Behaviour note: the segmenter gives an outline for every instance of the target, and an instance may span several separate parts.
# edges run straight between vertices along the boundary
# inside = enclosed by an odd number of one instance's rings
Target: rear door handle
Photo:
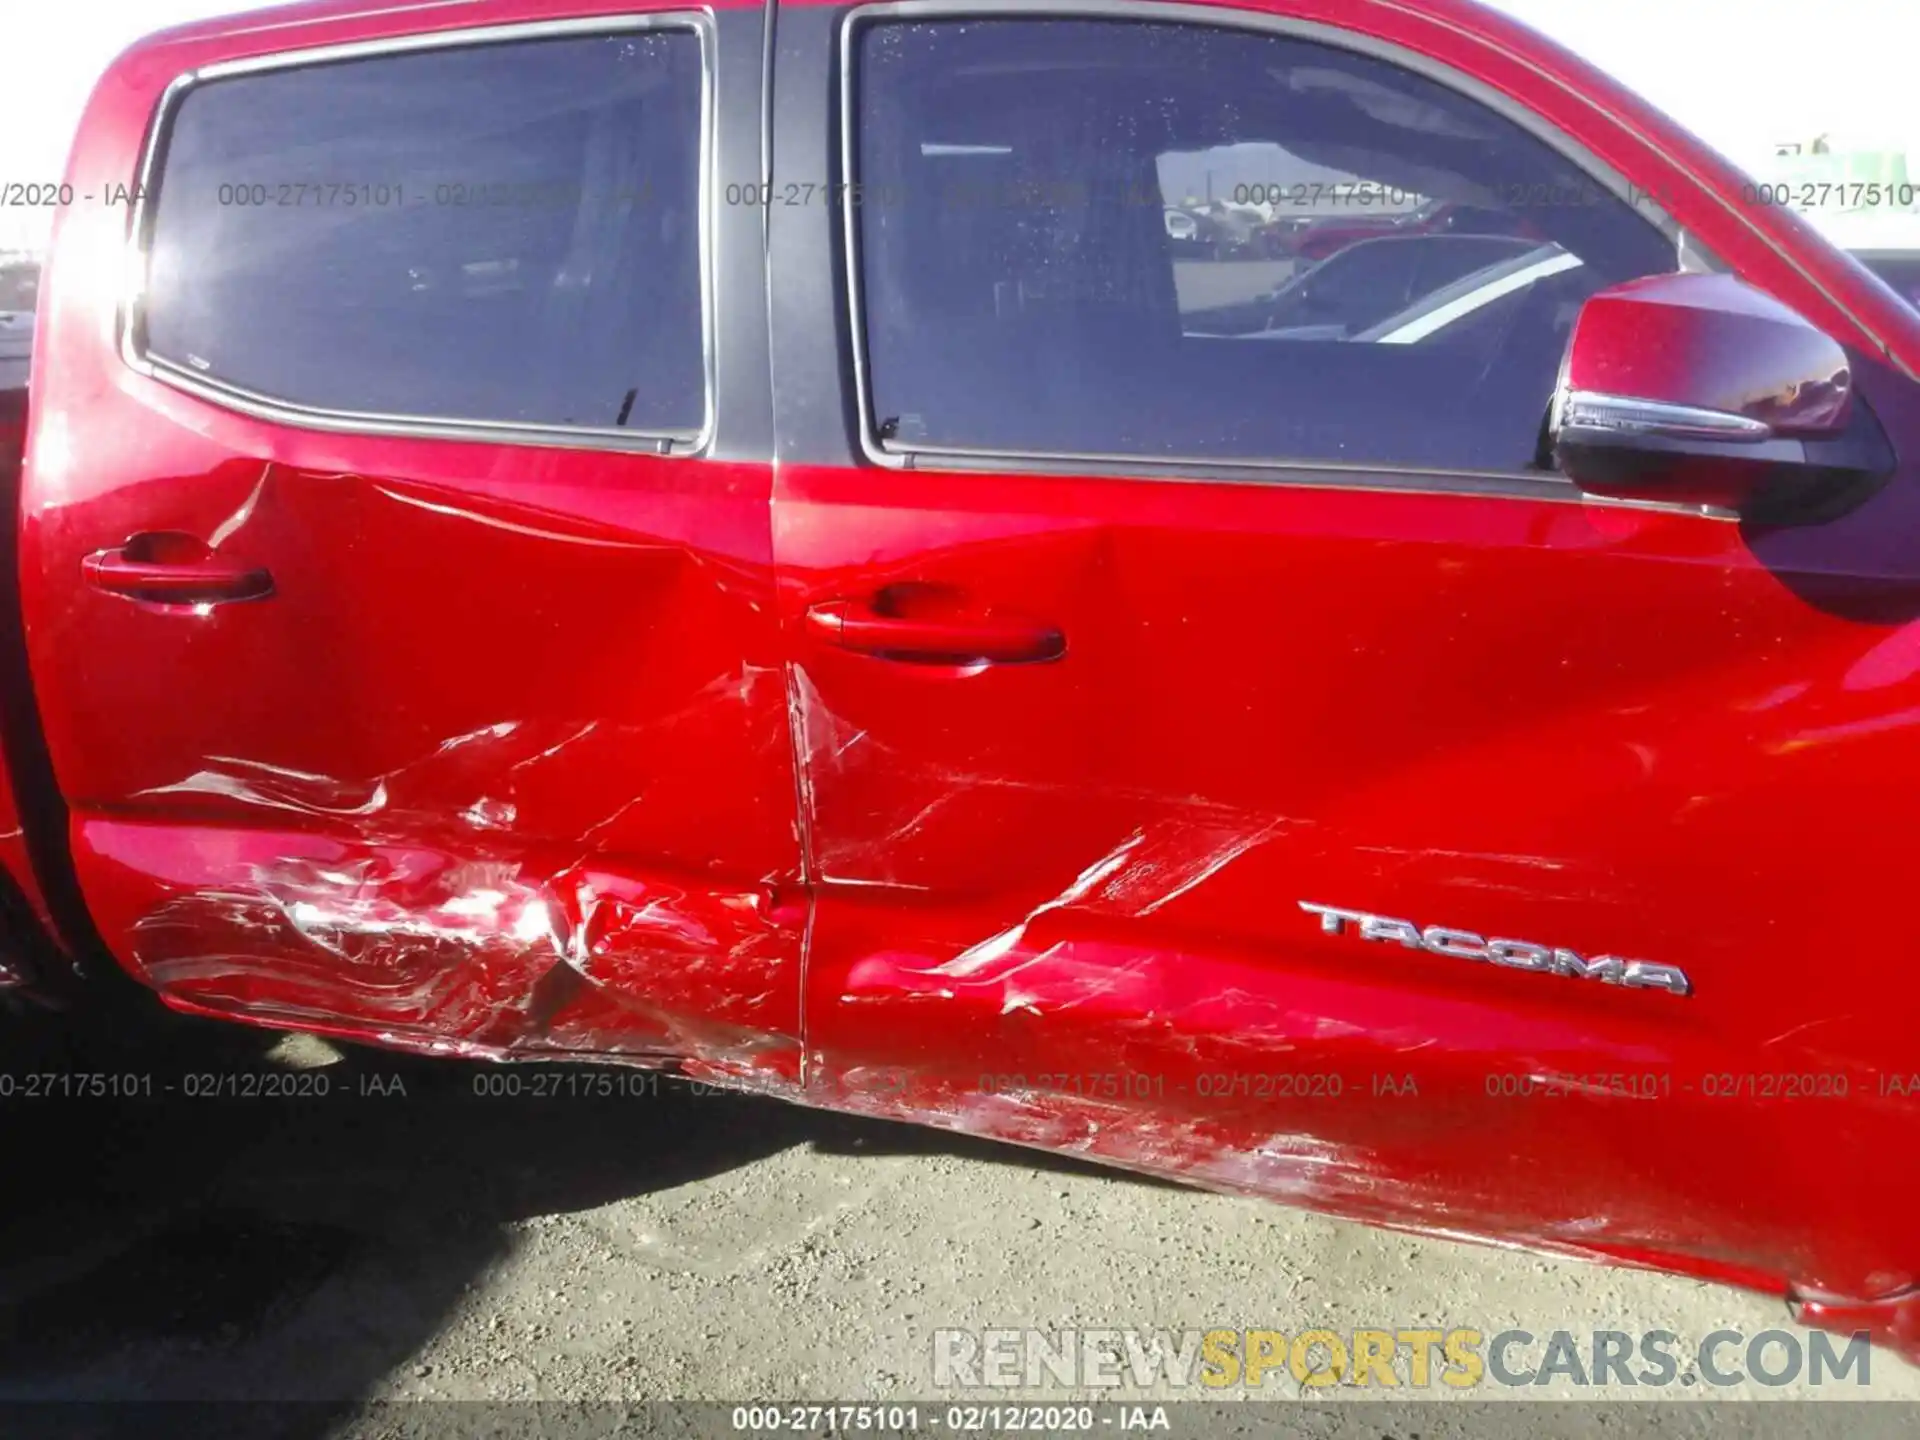
[[[217,559],[191,537],[168,534],[148,534],[135,537],[124,546],[92,553],[82,560],[83,576],[90,585],[108,593],[146,602],[166,604],[209,604],[261,599],[274,593],[269,571]]]
[[[811,606],[806,615],[808,631],[823,642],[848,650],[893,659],[931,663],[1032,663],[1059,659],[1065,652],[1065,637],[1059,629],[1038,622],[1016,619],[903,616],[884,614],[866,602],[834,601]]]

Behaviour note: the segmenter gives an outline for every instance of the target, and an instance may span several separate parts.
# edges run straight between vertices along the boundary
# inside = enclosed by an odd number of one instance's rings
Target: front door
[[[1772,540],[1698,508],[1585,501],[1541,454],[1543,423],[1574,315],[1595,290],[1679,265],[1672,225],[1572,138],[1469,79],[1417,50],[1229,9],[965,17],[912,5],[810,20],[783,47],[841,45],[850,88],[846,211],[856,431],[844,448],[799,405],[776,491],[776,537],[819,900],[806,985],[810,1084],[838,1101],[1381,1220],[1870,1294],[1913,1282],[1870,1258],[1900,1225],[1883,1167],[1897,1117],[1869,1091],[1916,1018],[1909,990],[1873,1014],[1870,926],[1836,920],[1839,895],[1895,891],[1913,847],[1850,843],[1818,803],[1825,786],[1857,805],[1866,769],[1916,779],[1892,747],[1920,699],[1910,645],[1827,604]],[[776,277],[827,248],[819,226],[775,214]],[[1878,522],[1862,512],[1802,555],[1827,575]],[[776,381],[823,337],[775,308]]]
[[[25,587],[32,661],[87,902],[117,958],[182,1006],[478,1053],[681,1055],[748,1079],[797,1077],[800,938],[795,791],[770,587],[764,317],[758,216],[718,206],[720,190],[758,176],[761,13],[501,3],[423,18],[416,11],[216,34],[132,55],[103,87],[74,162],[88,177],[141,174],[126,94],[162,109],[135,236],[147,252],[146,291],[117,350],[112,288],[92,285],[92,266],[124,245],[125,211],[75,208],[58,245],[26,500]]]

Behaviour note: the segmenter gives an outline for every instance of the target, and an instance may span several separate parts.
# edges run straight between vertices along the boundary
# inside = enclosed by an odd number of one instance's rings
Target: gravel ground
[[[6,1075],[64,1064],[150,1073],[177,1093],[150,1100],[11,1099],[0,1103],[10,1162],[0,1225],[0,1398],[364,1400],[968,1399],[933,1385],[933,1331],[958,1327],[1314,1328],[1667,1329],[1694,1343],[1716,1328],[1789,1329],[1779,1302],[1683,1280],[1383,1232],[1248,1200],[1213,1196],[958,1137],[660,1083],[621,1098],[489,1098],[474,1091],[493,1069],[391,1057],[225,1027],[184,1024],[81,1055],[5,1029]],[[184,1075],[284,1069],[326,1078],[325,1099],[185,1099]],[[1845,1398],[1920,1399],[1920,1372],[1877,1350],[1868,1387],[1837,1386]],[[1860,1434],[1853,1408],[1794,1407],[1796,1433]],[[1769,1401],[1811,1392],[1748,1382],[1718,1395]],[[1702,1406],[1664,1406],[1683,1432],[1705,1434]],[[1299,1399],[1302,1387],[1282,1370],[1259,1398]],[[1656,1422],[1644,1405],[1609,1433],[1637,1433]],[[1539,1394],[1591,1399],[1598,1393],[1558,1380]],[[1307,1396],[1318,1403],[1372,1393],[1343,1388]]]

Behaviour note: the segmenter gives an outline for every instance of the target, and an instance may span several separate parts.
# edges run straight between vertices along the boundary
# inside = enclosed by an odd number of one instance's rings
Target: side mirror
[[[1727,274],[1672,274],[1631,281],[1591,296],[1577,318],[1548,423],[1555,465],[1585,491],[1609,497],[1665,500],[1735,510],[1747,518],[1778,523],[1824,518],[1891,475],[1895,458],[1876,420],[1854,396],[1848,358],[1840,345],[1779,301]]]

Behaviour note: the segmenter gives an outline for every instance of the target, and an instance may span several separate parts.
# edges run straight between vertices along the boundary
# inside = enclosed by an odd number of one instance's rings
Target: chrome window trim
[[[1403,467],[1332,461],[1277,462],[1192,456],[1152,456],[1098,452],[1038,452],[976,447],[891,451],[887,468],[902,472],[940,471],[988,474],[1033,474],[1135,479],[1165,482],[1247,484],[1448,496],[1470,493],[1479,496],[1681,515],[1732,522],[1741,518],[1734,510],[1703,504],[1590,494],[1557,473],[1543,472]]]
[[[715,257],[717,144],[715,26],[711,12],[703,9],[620,14],[476,27],[301,48],[210,64],[174,77],[163,92],[152,119],[141,158],[128,235],[130,285],[117,310],[118,344],[123,364],[140,375],[224,408],[263,421],[328,432],[485,442],[690,457],[706,453],[716,430]],[[701,62],[697,238],[702,317],[703,418],[699,430],[659,431],[337,410],[264,394],[198,373],[147,350],[145,315],[157,197],[164,182],[165,152],[181,103],[198,86],[234,77],[430,51],[564,39],[608,37],[653,30],[689,31],[699,42]]]
[[[1521,471],[1462,471],[1400,465],[1351,466],[1311,459],[1238,459],[891,445],[877,437],[868,360],[857,201],[859,120],[856,42],[860,29],[875,22],[956,19],[1099,19],[1173,23],[1285,36],[1384,61],[1444,86],[1499,115],[1546,144],[1646,220],[1674,245],[1677,268],[1688,248],[1685,233],[1664,207],[1568,134],[1503,93],[1417,50],[1316,21],[1178,0],[882,0],[855,6],[841,16],[838,48],[842,242],[855,383],[856,424],[861,452],[870,464],[898,471],[927,468],[923,460],[945,468],[1005,470],[1021,459],[1040,469],[1081,464],[1087,472],[1153,479],[1180,478],[1168,471],[1206,471],[1205,478],[1223,483],[1327,485],[1353,488],[1569,500],[1712,518],[1732,518],[1729,511],[1658,501],[1601,501],[1555,473]],[[1372,484],[1328,479],[1349,473],[1372,477]],[[1716,270],[1720,262],[1696,245],[1693,251]]]

